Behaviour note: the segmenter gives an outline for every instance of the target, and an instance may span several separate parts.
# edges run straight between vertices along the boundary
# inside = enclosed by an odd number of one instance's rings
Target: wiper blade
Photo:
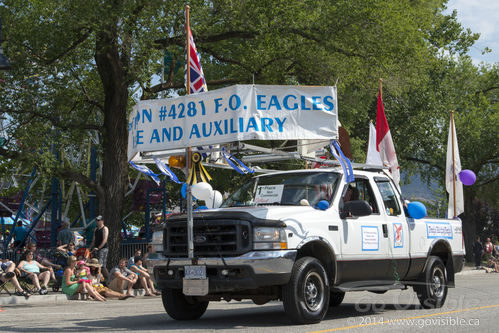
[[[257,204],[260,206],[297,206],[297,204],[291,203],[284,203],[275,202],[271,203],[267,203]]]

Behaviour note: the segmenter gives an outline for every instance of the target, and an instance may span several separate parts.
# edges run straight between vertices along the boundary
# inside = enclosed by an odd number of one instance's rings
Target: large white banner
[[[132,159],[139,152],[162,151],[171,149],[257,139],[262,140],[329,139],[338,139],[337,110],[337,98],[336,87],[249,85],[237,85],[229,87],[198,94],[184,96],[176,98],[140,101],[133,110],[129,119],[128,160]]]

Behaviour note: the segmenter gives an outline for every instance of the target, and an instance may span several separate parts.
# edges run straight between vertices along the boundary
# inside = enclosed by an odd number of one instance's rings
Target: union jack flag
[[[189,40],[190,54],[190,62],[188,68],[187,65],[187,52],[185,56],[186,60],[185,77],[186,87],[187,89],[187,71],[189,67],[190,71],[190,94],[197,93],[208,91],[202,68],[200,62],[200,57],[197,51],[193,38],[190,26],[186,25],[186,33]]]

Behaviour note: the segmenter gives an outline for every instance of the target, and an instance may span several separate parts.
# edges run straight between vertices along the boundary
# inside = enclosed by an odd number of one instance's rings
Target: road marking
[[[361,324],[341,327],[330,329],[315,331],[311,331],[307,333],[321,333],[338,331],[371,326],[387,324],[389,323],[407,320],[411,320],[430,317],[441,315],[443,315],[469,311],[485,309],[499,307],[499,303],[495,305],[490,305],[463,309],[437,313],[418,316],[409,317],[403,318],[398,318],[381,322],[375,322],[367,324]]]

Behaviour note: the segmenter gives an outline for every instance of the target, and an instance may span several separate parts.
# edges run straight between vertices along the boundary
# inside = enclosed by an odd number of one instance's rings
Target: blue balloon
[[[185,183],[184,182],[181,188],[181,194],[183,198],[186,198],[186,194],[187,184]],[[193,200],[197,200],[197,198],[193,196],[192,195]]]
[[[186,192],[187,184],[185,183],[184,182],[181,188],[181,194],[183,198],[186,198]]]
[[[416,201],[409,203],[407,209],[410,216],[415,219],[420,219],[426,216],[427,215],[427,211],[425,206],[423,203]]]
[[[329,207],[329,202],[325,200],[322,200],[317,203],[316,208],[322,210],[327,210]]]

